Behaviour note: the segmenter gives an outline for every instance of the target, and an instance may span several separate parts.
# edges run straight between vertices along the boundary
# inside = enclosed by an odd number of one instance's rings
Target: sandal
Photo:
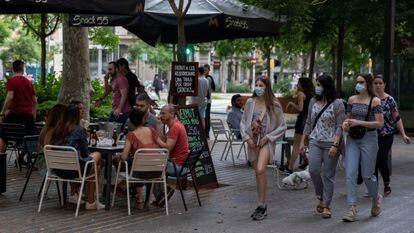
[[[324,207],[323,210],[322,214],[322,218],[327,219],[327,218],[331,218],[331,212],[329,207]]]
[[[385,185],[387,186],[384,186],[384,195],[385,197],[391,194],[391,190],[392,191],[390,186],[389,185]]]
[[[324,208],[322,203],[319,203],[316,208],[317,213],[322,213]]]

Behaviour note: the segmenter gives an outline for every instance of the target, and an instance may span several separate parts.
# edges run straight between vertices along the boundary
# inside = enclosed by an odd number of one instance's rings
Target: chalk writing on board
[[[194,174],[196,178],[196,183],[201,187],[218,187],[218,185],[213,163],[210,153],[205,134],[201,121],[197,105],[189,105],[185,106],[180,106],[178,110],[178,118],[182,123],[185,127],[188,138],[190,154],[193,155],[198,156],[198,159],[195,165],[194,170]]]
[[[172,94],[180,96],[196,96],[198,93],[198,62],[173,62],[172,65],[172,73],[171,71],[172,77],[171,81],[172,87]]]

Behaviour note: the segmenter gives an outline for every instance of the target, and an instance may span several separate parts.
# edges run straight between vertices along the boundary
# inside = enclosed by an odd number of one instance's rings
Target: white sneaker
[[[99,202],[94,201],[96,202],[90,203],[86,202],[85,207],[86,210],[96,210],[97,208],[97,204],[98,206],[98,210],[106,208],[104,207],[106,206],[98,201]]]
[[[68,201],[68,202],[73,204],[77,204],[79,196],[76,192],[74,195],[70,195]],[[85,202],[85,201],[81,199],[80,204],[84,204]]]

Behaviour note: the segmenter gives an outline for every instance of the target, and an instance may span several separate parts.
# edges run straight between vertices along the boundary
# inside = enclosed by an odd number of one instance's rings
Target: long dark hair
[[[266,108],[266,109],[269,113],[273,113],[275,114],[276,112],[274,108],[275,104],[279,107],[281,107],[281,106],[279,102],[273,92],[271,87],[271,83],[269,78],[265,76],[261,76],[257,78],[256,77],[256,82],[260,81],[264,83],[266,88],[265,90],[264,97]],[[257,95],[254,91],[252,97],[257,97]]]
[[[69,104],[71,105],[68,105],[61,120],[57,123],[56,127],[52,130],[51,144],[58,145],[63,144],[66,140],[68,136],[72,133],[76,126],[79,126],[80,122],[79,106],[78,108],[78,106],[74,104]]]
[[[52,129],[56,127],[57,123],[62,120],[63,117],[66,110],[66,106],[62,104],[55,104],[49,112],[45,125],[42,129],[39,136],[39,145],[44,147],[45,143],[49,143],[46,139],[46,135],[51,132]]]
[[[314,86],[312,82],[309,78],[299,78],[298,83],[300,86],[300,91],[305,92],[303,93],[307,96],[311,96],[314,95]]]
[[[125,58],[121,58],[119,59],[118,59],[116,63],[120,66],[124,66],[129,73],[131,73],[131,71],[129,67],[129,63]]]
[[[142,126],[144,125],[147,118],[147,114],[151,114],[148,112],[143,112],[139,111],[136,109],[132,109],[130,113],[129,112],[129,117],[130,121],[135,127]]]
[[[372,74],[360,74],[358,75],[357,76],[357,77],[361,77],[364,78],[364,79],[366,83],[366,88],[368,93],[370,97],[372,97],[376,96],[376,95],[373,89],[373,82],[374,78]]]
[[[323,86],[323,91],[321,95],[317,95],[316,98],[319,101],[325,98],[327,102],[328,102],[337,98],[337,95],[332,77],[328,75],[324,74],[316,78],[316,80],[321,84],[322,88]]]

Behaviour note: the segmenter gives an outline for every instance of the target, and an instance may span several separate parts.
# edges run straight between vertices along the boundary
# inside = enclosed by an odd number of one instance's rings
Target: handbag
[[[348,133],[352,139],[359,140],[357,139],[362,139],[367,131],[367,128],[363,126],[355,126],[350,128]],[[365,121],[368,121],[370,112],[371,110],[371,106],[373,98],[374,97],[372,97],[369,104],[367,114],[365,118]]]

